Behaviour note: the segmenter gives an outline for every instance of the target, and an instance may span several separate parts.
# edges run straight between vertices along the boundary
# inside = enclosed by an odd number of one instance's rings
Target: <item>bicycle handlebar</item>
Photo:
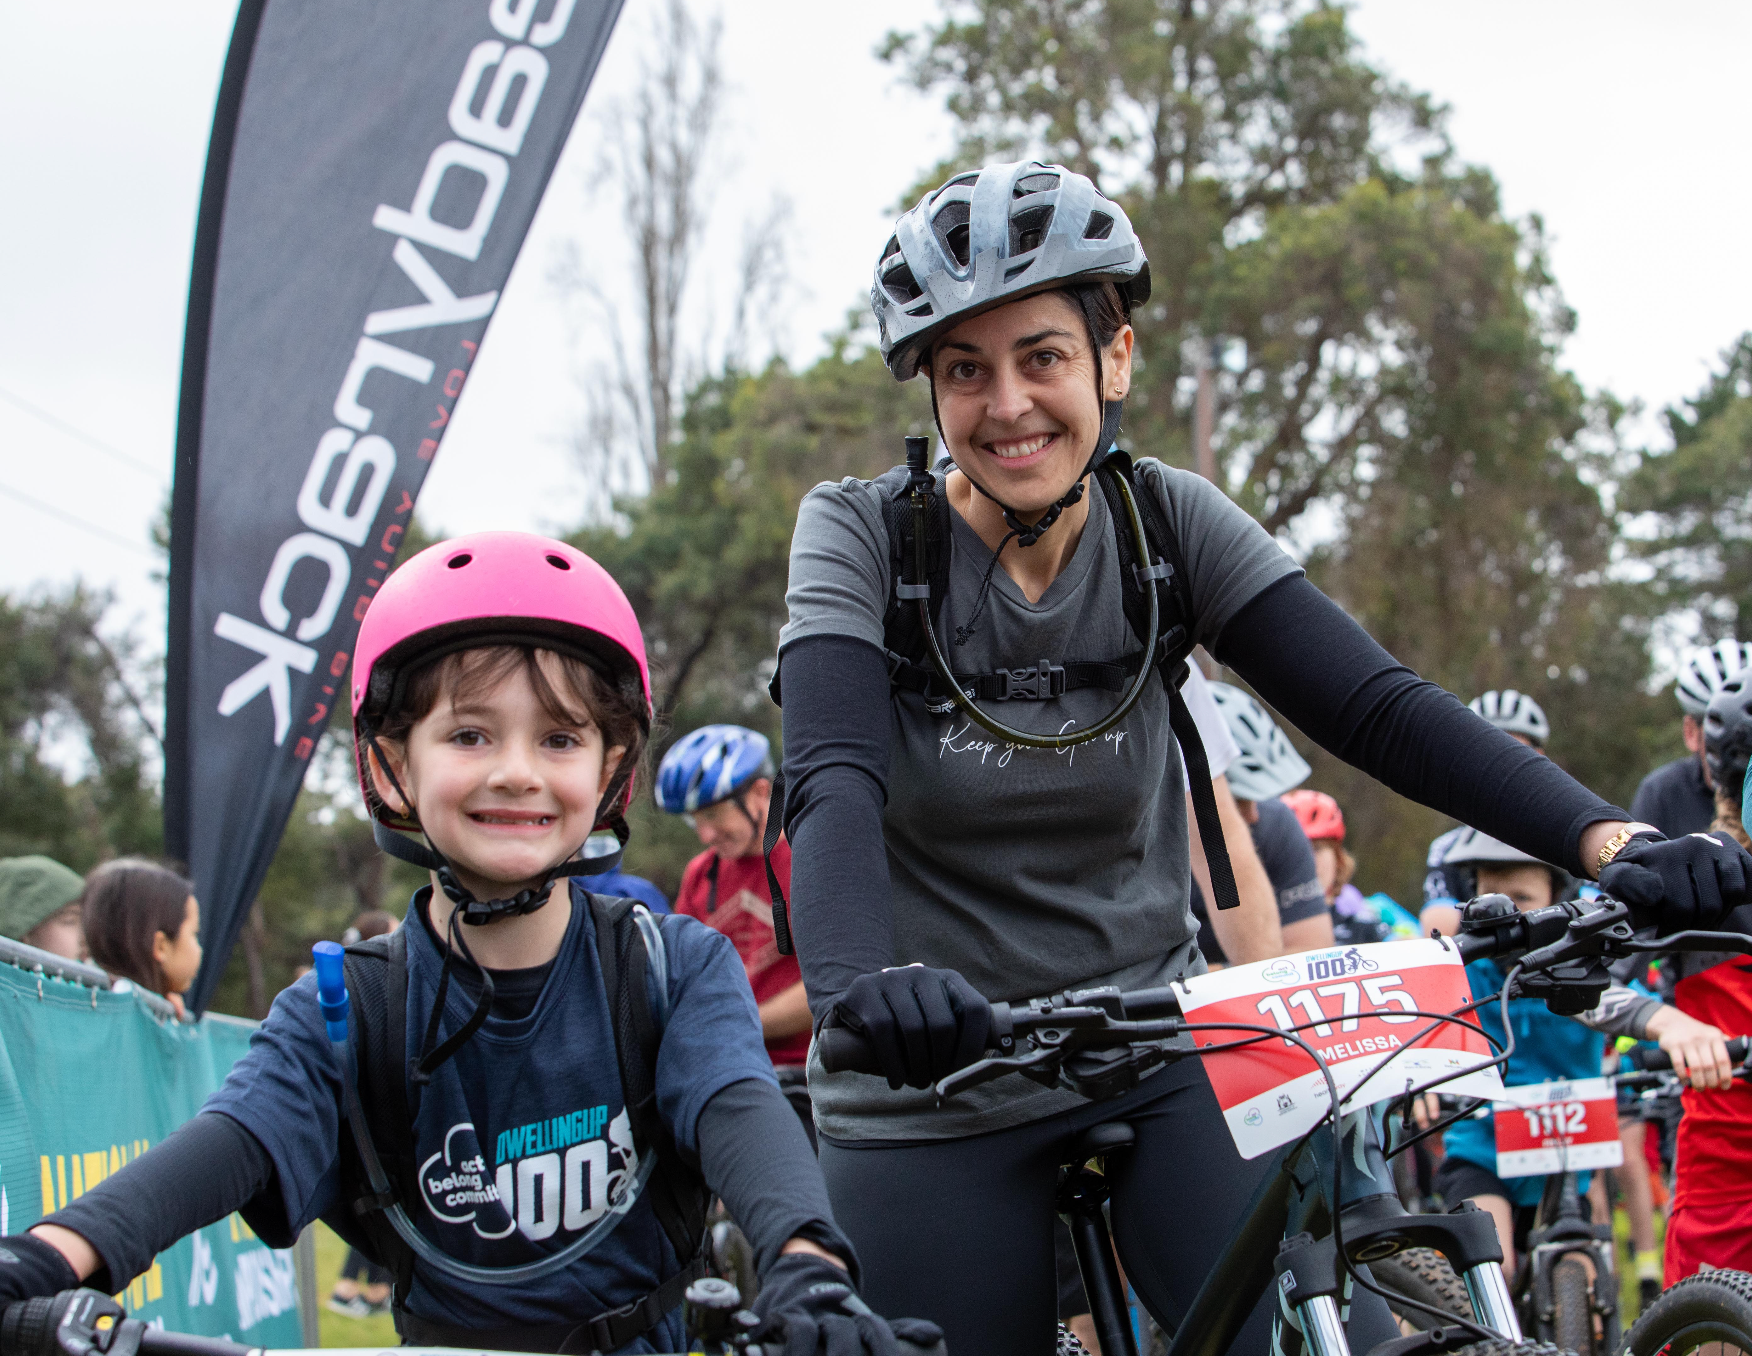
[[[1137,1040],[1161,1039],[1176,1033],[1165,1026],[1180,1017],[1179,997],[1170,986],[1123,993],[1115,988],[1107,987],[1068,992],[1023,1004],[992,1002],[992,1022],[986,1050],[1004,1055],[1013,1052],[1017,1038],[1041,1031],[1095,1026],[1117,1031]],[[825,1026],[816,1035],[816,1051],[826,1072],[882,1073],[876,1052],[861,1033],[845,1027]],[[1151,1022],[1165,1024],[1161,1031],[1148,1030]]]
[[[1638,1072],[1671,1071],[1674,1063],[1665,1051],[1658,1049],[1643,1051],[1637,1058],[1640,1065]],[[1737,1037],[1726,1041],[1726,1047],[1730,1061],[1738,1067],[1746,1063],[1749,1050],[1752,1050],[1752,1039],[1745,1037]]]

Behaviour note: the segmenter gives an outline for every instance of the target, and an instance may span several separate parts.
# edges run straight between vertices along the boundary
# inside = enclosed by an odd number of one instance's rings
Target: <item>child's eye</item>
[[[451,737],[451,742],[462,747],[478,747],[486,741],[483,733],[474,729],[463,729],[455,732]]]
[[[555,732],[547,737],[546,743],[551,748],[558,750],[568,750],[580,747],[585,743],[579,734],[571,732]]]

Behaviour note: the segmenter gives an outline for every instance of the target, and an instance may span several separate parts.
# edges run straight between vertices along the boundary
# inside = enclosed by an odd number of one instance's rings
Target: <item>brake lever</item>
[[[1752,955],[1752,938],[1739,933],[1726,933],[1695,930],[1686,930],[1666,936],[1626,943],[1624,949],[1629,953],[1680,951],[1689,952],[1729,952]]]
[[[1055,1063],[1065,1052],[1058,1046],[1042,1046],[1022,1055],[988,1057],[947,1075],[934,1086],[939,1106],[949,1098],[1013,1072],[1038,1079],[1042,1066]],[[1056,1067],[1052,1076],[1049,1082],[1056,1080]]]

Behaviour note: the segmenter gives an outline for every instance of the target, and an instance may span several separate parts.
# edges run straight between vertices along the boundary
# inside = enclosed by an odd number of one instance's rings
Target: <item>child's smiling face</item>
[[[462,885],[481,899],[508,896],[577,852],[593,828],[602,793],[626,751],[620,746],[605,749],[600,728],[583,712],[564,718],[544,704],[522,665],[515,665],[499,680],[458,700],[447,689],[426,716],[414,724],[402,746],[386,743],[383,750],[415,806],[424,831],[452,865]],[[555,691],[565,691],[557,656],[539,652],[544,675]],[[374,765],[378,794],[399,809],[400,796]]]

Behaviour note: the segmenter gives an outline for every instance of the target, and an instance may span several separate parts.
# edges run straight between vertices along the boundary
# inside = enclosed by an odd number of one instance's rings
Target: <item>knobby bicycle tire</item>
[[[1065,1324],[1061,1323],[1057,1325],[1055,1356],[1091,1356],[1089,1351],[1075,1334]]]
[[[1625,1340],[1629,1356],[1681,1356],[1707,1343],[1724,1343],[1728,1352],[1752,1353],[1752,1273],[1728,1270],[1717,1270],[1694,1275],[1673,1285],[1645,1310]]]
[[[1572,1256],[1560,1259],[1552,1269],[1552,1293],[1553,1305],[1552,1328],[1553,1340],[1558,1347],[1573,1351],[1582,1356],[1592,1356],[1595,1347],[1590,1280],[1587,1267],[1580,1259]]]
[[[1468,1319],[1473,1316],[1472,1306],[1464,1283],[1441,1253],[1431,1248],[1411,1248],[1369,1264],[1374,1279],[1384,1289],[1433,1306],[1446,1313]],[[1440,1318],[1408,1305],[1400,1306],[1389,1299],[1389,1307],[1404,1334],[1432,1329],[1440,1325]]]
[[[1496,1338],[1471,1344],[1458,1350],[1453,1356],[1574,1356],[1551,1343],[1530,1341],[1516,1341],[1505,1338]]]

